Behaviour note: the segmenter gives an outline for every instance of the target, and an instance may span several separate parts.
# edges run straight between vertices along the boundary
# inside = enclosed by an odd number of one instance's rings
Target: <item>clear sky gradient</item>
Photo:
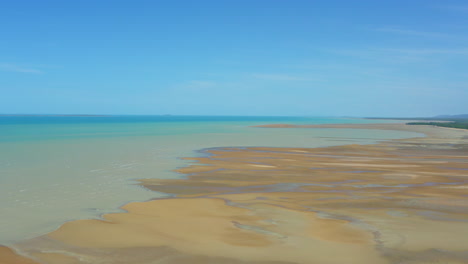
[[[399,0],[385,1],[368,0],[358,1],[269,0],[129,1],[82,0],[76,1],[17,0],[1,2],[0,10],[0,113],[67,114],[280,115],[333,116],[425,116],[468,113],[468,1]]]

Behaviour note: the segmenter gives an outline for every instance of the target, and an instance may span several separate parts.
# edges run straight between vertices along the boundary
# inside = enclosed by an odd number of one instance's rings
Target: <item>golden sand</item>
[[[419,264],[428,263],[468,263],[468,131],[445,130],[441,128],[413,127],[392,124],[394,129],[424,132],[431,137],[389,141],[372,145],[353,145],[312,149],[298,148],[223,148],[208,150],[209,157],[190,158],[197,163],[177,171],[188,176],[183,179],[148,179],[140,181],[145,187],[157,191],[172,194],[172,198],[127,204],[123,208],[128,212],[104,215],[103,220],[83,220],[68,222],[52,233],[15,245],[24,253],[42,263],[56,264],[81,263],[225,263],[229,264],[240,263],[368,264],[391,263]],[[0,264],[6,255],[0,251]],[[381,125],[375,125],[373,129],[382,129]]]
[[[6,247],[0,246],[0,264],[35,264],[37,263],[27,258],[21,256],[17,254],[12,250]]]

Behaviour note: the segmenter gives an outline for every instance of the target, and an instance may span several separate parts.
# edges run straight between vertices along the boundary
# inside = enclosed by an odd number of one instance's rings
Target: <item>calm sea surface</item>
[[[118,116],[92,117],[0,116],[0,244],[9,245],[18,241],[40,235],[55,229],[66,221],[87,218],[98,218],[102,213],[119,212],[119,206],[132,201],[143,201],[164,195],[146,189],[137,185],[135,179],[150,178],[173,178],[182,176],[170,171],[188,163],[176,158],[203,155],[195,151],[204,148],[238,146],[307,147],[332,146],[354,143],[367,144],[382,140],[420,136],[419,134],[407,132],[346,129],[274,129],[249,127],[255,125],[278,123],[303,124],[352,123],[372,123],[384,121],[355,119],[290,117],[228,117],[162,116]]]

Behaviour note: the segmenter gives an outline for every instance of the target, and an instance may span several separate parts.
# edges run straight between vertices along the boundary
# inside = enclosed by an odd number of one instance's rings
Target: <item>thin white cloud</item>
[[[401,48],[363,48],[359,49],[330,49],[326,52],[357,58],[364,60],[383,61],[397,63],[420,63],[424,61],[428,63],[429,60],[438,56],[463,56],[468,55],[468,48],[407,48],[409,49]]]
[[[454,49],[432,49],[422,48],[420,49],[379,49],[383,51],[410,54],[433,55],[439,54],[454,55],[468,55],[468,48]]]
[[[452,35],[443,33],[433,32],[429,32],[413,30],[402,29],[394,28],[389,28],[386,27],[382,28],[378,28],[374,31],[383,32],[397,34],[404,35],[421,37],[440,38],[457,38],[457,36]]]
[[[311,81],[314,79],[299,77],[290,75],[282,74],[252,74],[253,77],[259,79],[269,80],[278,81]]]
[[[28,67],[26,67],[14,64],[6,63],[0,63],[0,69],[1,71],[16,72],[25,73],[40,74],[44,73],[43,71],[36,69]]]

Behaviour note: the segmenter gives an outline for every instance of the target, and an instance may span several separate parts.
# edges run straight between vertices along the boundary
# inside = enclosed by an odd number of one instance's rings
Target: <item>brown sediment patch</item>
[[[2,246],[0,246],[0,264],[36,264],[38,263],[30,259],[19,255],[9,248]]]
[[[58,241],[75,250],[66,249],[79,257],[86,264],[86,259],[105,258],[111,263],[119,263],[117,259],[105,254],[96,253],[93,249],[106,252],[110,250],[117,255],[120,250],[141,249],[156,250],[163,247],[173,249],[174,253],[170,258],[176,258],[179,254],[218,259],[226,259],[230,261],[218,263],[247,263],[310,263],[311,258],[320,263],[328,262],[344,263],[386,263],[374,249],[372,234],[355,226],[349,225],[349,220],[330,220],[323,219],[313,212],[292,210],[275,205],[265,204],[252,205],[248,208],[228,205],[227,200],[221,198],[167,199],[141,203],[132,203],[125,206],[127,213],[105,215],[103,220],[83,220],[66,223],[58,230],[42,239]],[[41,241],[39,239],[33,247],[40,252],[33,255],[39,258],[47,258],[48,263],[63,263],[57,257],[45,256],[41,251],[51,250],[46,248],[41,249]],[[165,263],[162,255],[144,263]],[[347,258],[356,252],[364,253],[355,257],[351,260]],[[90,251],[94,252],[91,257],[82,253]],[[342,252],[334,256],[333,252]],[[274,218],[274,223],[268,222]]]
[[[106,214],[102,220],[83,220],[70,222],[48,235],[17,245],[23,251],[46,263],[283,263],[354,263],[358,264],[401,263],[468,263],[468,194],[465,189],[468,183],[467,132],[434,128],[409,127],[391,124],[395,128],[425,133],[430,137],[388,141],[372,145],[353,145],[311,149],[301,148],[223,148],[206,150],[210,157],[190,158],[194,163],[177,171],[187,175],[187,179],[146,179],[141,181],[146,188],[171,194],[175,197],[145,202],[128,204],[123,207],[128,213]],[[374,125],[376,129],[390,128],[385,125]],[[370,128],[359,124],[357,128]]]

